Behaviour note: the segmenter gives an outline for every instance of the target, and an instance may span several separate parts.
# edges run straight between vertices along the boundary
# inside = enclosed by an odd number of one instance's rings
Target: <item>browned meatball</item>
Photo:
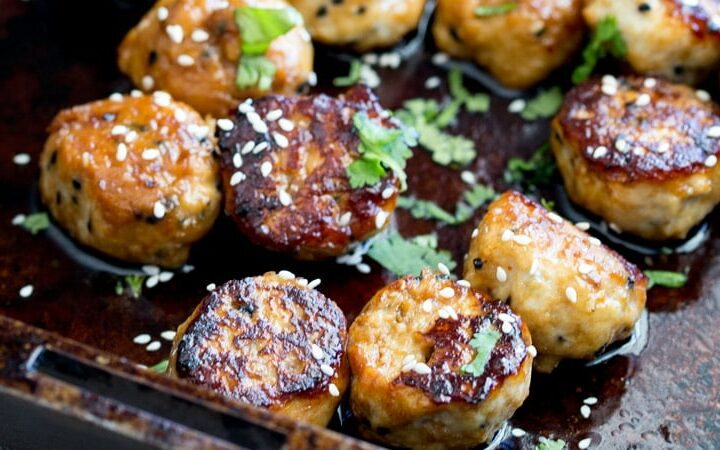
[[[503,422],[511,416],[528,395],[534,349],[531,345],[530,334],[520,318],[505,305],[445,276],[425,270],[420,277],[407,276],[390,284],[375,294],[351,326],[349,332],[348,353],[352,370],[351,403],[353,413],[361,422],[361,433],[368,438],[397,447],[419,449],[472,448],[490,439]]]
[[[576,203],[601,216],[622,230],[653,240],[682,238],[711,211],[720,200],[720,167],[716,164],[720,151],[720,119],[717,106],[703,93],[698,94],[690,88],[651,78],[635,77],[616,78],[608,75],[573,88],[566,96],[561,110],[553,121],[551,144],[569,196]]]
[[[121,70],[129,76],[137,86],[147,91],[162,89],[204,113],[220,116],[225,115],[243,99],[267,94],[256,87],[239,90],[236,85],[237,62],[241,58],[240,35],[232,13],[237,7],[283,8],[289,5],[283,0],[239,0],[217,1],[195,0],[160,0],[127,35],[120,46],[118,63]],[[302,27],[297,27],[288,33],[277,38],[271,44],[266,55],[276,68],[271,91],[290,95],[311,76],[313,61],[313,51],[308,32]]]
[[[40,192],[53,217],[78,241],[117,258],[129,261],[172,267],[180,266],[187,260],[191,244],[201,238],[213,225],[220,208],[217,167],[212,155],[211,129],[198,113],[182,103],[174,102],[165,92],[158,92],[153,96],[125,97],[115,94],[111,98],[64,110],[56,116],[49,128],[50,133],[40,160]]]
[[[169,364],[169,373],[193,383],[206,386],[223,395],[277,412],[294,419],[324,426],[329,422],[349,381],[349,369],[345,353],[346,337],[346,322],[342,312],[336,304],[308,285],[307,280],[297,279],[290,272],[282,271],[277,274],[270,272],[258,277],[230,281],[209,293],[188,319],[179,327],[174,341]]]
[[[385,227],[395,206],[399,185],[398,178],[391,172],[374,185],[353,189],[348,181],[347,168],[358,156],[359,139],[353,128],[353,115],[358,112],[365,112],[373,120],[379,121],[387,127],[394,127],[395,121],[386,117],[373,93],[365,86],[357,86],[338,99],[322,95],[307,97],[290,97],[272,96],[241,105],[241,111],[219,131],[220,159],[225,196],[225,208],[245,235],[253,242],[273,250],[290,253],[301,259],[314,259],[340,255],[353,243],[367,238]]]
[[[566,63],[580,46],[583,38],[584,24],[581,13],[581,0],[520,0],[514,3],[502,0],[439,0],[432,31],[438,48],[455,57],[472,59],[485,68],[502,84],[512,88],[523,89],[531,87],[544,79],[555,69]],[[509,4],[517,5],[514,9],[503,13],[484,16],[476,14],[476,9]]]

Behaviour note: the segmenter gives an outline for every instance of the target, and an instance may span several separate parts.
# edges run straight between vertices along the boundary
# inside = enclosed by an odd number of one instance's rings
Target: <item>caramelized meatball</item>
[[[158,92],[153,96],[125,97],[115,94],[111,98],[64,110],[56,116],[49,128],[50,133],[40,160],[41,173],[39,182],[42,199],[56,220],[78,241],[114,257],[128,261],[172,267],[180,266],[187,260],[191,244],[200,239],[212,226],[219,212],[221,199],[218,184],[217,166],[212,156],[213,145],[209,138],[210,128],[196,112],[184,104],[172,101],[168,93]]]
[[[388,47],[398,42],[408,33],[416,28],[424,10],[425,0],[289,0],[302,14],[314,40],[331,45],[349,46],[358,51],[365,51],[379,47]]]
[[[505,305],[448,278],[425,270],[420,277],[407,276],[392,283],[376,293],[350,327],[348,349],[352,372],[351,391],[351,408],[361,424],[361,433],[368,438],[397,447],[420,449],[470,448],[489,440],[504,421],[510,417],[528,395],[534,349],[531,345],[530,334],[521,320]]]
[[[241,105],[240,110],[226,128],[218,130],[221,153],[221,169],[225,194],[225,208],[245,235],[254,243],[276,251],[287,252],[301,259],[315,259],[339,255],[345,252],[350,244],[367,238],[386,227],[395,205],[400,183],[392,171],[375,185],[352,189],[348,180],[347,168],[358,156],[359,139],[353,127],[353,115],[362,112],[387,127],[395,127],[395,121],[387,118],[373,93],[365,86],[356,86],[338,99],[322,95],[307,97],[291,97],[271,96]]]
[[[501,83],[509,88],[522,89],[531,87],[544,79],[555,69],[567,62],[579,47],[582,41],[584,26],[581,13],[581,0],[521,0],[511,3],[517,5],[513,10],[497,14],[481,15],[476,14],[477,8],[490,8],[509,4],[505,1],[495,0],[439,0],[433,27],[433,32],[438,48],[455,57],[472,59],[485,68]]]
[[[699,82],[712,70],[718,66],[720,58],[720,4],[715,0],[703,0],[696,2],[677,0],[645,0],[639,1],[617,0],[588,0],[583,11],[586,22],[593,28],[606,17],[611,16],[615,18],[620,32],[627,46],[626,60],[636,72],[648,75],[658,75],[674,81],[692,84]]]
[[[192,106],[202,113],[223,116],[243,99],[267,94],[255,86],[241,90],[236,87],[236,75],[238,62],[241,57],[240,35],[232,13],[237,7],[281,8],[289,6],[282,0],[227,0],[159,0],[155,5],[127,35],[120,46],[118,63],[121,70],[129,76],[136,85],[147,91],[162,89]],[[312,71],[313,51],[307,31],[302,27],[296,28],[272,41],[266,55],[276,68],[271,90],[278,93],[291,94],[301,85],[307,81]]]
[[[611,343],[629,336],[645,305],[647,280],[639,269],[583,231],[519,193],[510,191],[504,194],[488,207],[488,211],[473,236],[464,269],[466,278],[474,288],[489,293],[493,298],[506,301],[528,326],[539,354],[536,363],[537,369],[550,372],[562,358],[590,358],[599,350]]]
[[[563,106],[553,122],[552,147],[569,196],[574,202],[599,215],[622,230],[653,240],[682,238],[711,211],[720,200],[720,167],[717,162],[720,145],[720,119],[717,106],[701,90],[700,95],[687,87],[649,78],[635,77],[616,78],[606,75],[602,80],[596,79],[574,88],[566,95]]]
[[[270,272],[258,277],[230,281],[210,292],[187,320],[179,327],[174,341],[169,364],[169,373],[196,384],[202,385],[231,398],[280,413],[293,419],[325,426],[332,417],[349,382],[349,372],[345,350],[347,335],[345,317],[336,304],[308,285],[307,280],[297,279],[290,272],[282,271],[277,274]]]

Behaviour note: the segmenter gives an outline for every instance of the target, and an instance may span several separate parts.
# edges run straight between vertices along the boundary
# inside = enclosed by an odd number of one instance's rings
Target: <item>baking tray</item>
[[[285,445],[295,448],[371,448],[353,439],[355,424],[344,404],[328,431],[295,423],[217,396],[206,390],[138,368],[166,359],[171,343],[158,337],[184,321],[205,293],[206,284],[285,268],[309,279],[321,277],[320,290],[339,304],[351,322],[370,296],[393,278],[376,265],[368,276],[333,262],[299,262],[250,246],[222,216],[210,234],[193,248],[190,262],[196,269],[189,274],[178,272],[171,281],[145,291],[138,300],[114,293],[120,275],[137,270],[78,248],[55,226],[35,236],[10,223],[15,215],[41,209],[37,197],[38,159],[50,120],[61,109],[132,88],[115,66],[116,45],[150,5],[150,1],[40,1],[0,0],[0,309],[0,448],[235,448],[274,448]],[[682,289],[653,288],[649,293],[647,319],[620,353],[600,363],[565,362],[551,375],[533,374],[531,394],[494,444],[497,449],[534,448],[540,436],[563,438],[573,449],[581,439],[592,438],[591,448],[720,448],[720,358],[716,349],[720,338],[720,240],[716,231],[720,214],[714,213],[705,223],[706,236],[691,253],[646,256],[646,249],[617,236],[601,236],[639,266],[689,271],[689,283]],[[527,122],[507,112],[508,92],[466,79],[467,88],[492,92],[491,112],[483,116],[462,114],[455,129],[476,141],[479,156],[469,167],[480,183],[491,184],[500,192],[508,187],[502,177],[508,157],[529,155],[548,139],[548,121]],[[417,38],[402,48],[409,51],[422,44],[398,70],[378,69],[383,81],[377,91],[384,107],[395,109],[407,98],[446,95],[445,84],[438,91],[425,91],[423,82],[430,76],[446,77],[446,70],[431,63],[432,41]],[[432,164],[427,153],[418,149],[408,168],[410,193],[451,209],[465,188],[457,171]],[[458,227],[438,226],[435,222],[414,220],[407,211],[397,210],[392,225],[408,236],[437,231],[441,247],[451,250],[458,264],[467,248],[471,232],[485,211],[477,211],[473,219]],[[336,93],[329,81],[347,72],[347,56],[319,48],[315,64],[321,83],[315,90]],[[552,186],[537,194],[556,200],[559,209],[570,218],[585,217],[570,208],[560,187]],[[163,345],[154,353],[132,341],[138,334],[149,334]],[[599,398],[587,420],[579,413],[584,398]],[[15,153],[30,153],[33,162],[23,167],[12,163]],[[21,298],[18,291],[29,283],[35,287],[30,298]],[[517,437],[508,431],[520,427],[527,434]],[[565,79],[561,73],[547,85]]]

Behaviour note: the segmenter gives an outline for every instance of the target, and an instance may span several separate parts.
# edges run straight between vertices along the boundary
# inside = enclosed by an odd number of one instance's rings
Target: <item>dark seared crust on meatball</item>
[[[172,373],[183,379],[206,386],[223,395],[248,403],[285,413],[298,419],[324,425],[330,418],[348,382],[349,374],[345,351],[347,335],[344,315],[336,304],[317,291],[306,287],[297,280],[287,280],[271,272],[260,277],[229,281],[206,296],[186,323],[180,327],[173,348],[170,365]],[[332,367],[332,376],[324,372],[320,365]],[[320,348],[322,355],[316,354],[312,347]],[[320,405],[319,411],[313,411],[313,405]],[[338,391],[335,396],[331,392],[335,387]]]
[[[708,157],[720,153],[720,139],[708,136],[708,128],[720,125],[717,106],[712,102],[700,100],[692,88],[654,79],[654,87],[644,87],[645,77],[628,76],[617,78],[617,93],[609,96],[603,92],[603,83],[599,77],[575,87],[566,94],[562,108],[554,120],[552,139],[563,145],[570,145],[595,173],[610,180],[621,182],[646,181],[662,181],[709,170],[705,163]],[[640,96],[649,96],[650,104],[638,103]],[[624,152],[618,149],[617,140],[625,142]],[[596,150],[602,146],[608,150],[598,157]]]
[[[520,318],[514,315],[508,306],[499,302],[485,302],[481,300],[486,316],[460,316],[456,319],[438,319],[430,330],[422,335],[430,342],[433,350],[426,364],[434,369],[431,374],[420,374],[414,371],[403,372],[395,382],[423,389],[436,403],[459,402],[474,404],[482,402],[492,390],[501,385],[506,377],[517,374],[528,352],[522,334],[522,328],[513,325],[509,333],[503,332],[492,351],[482,374],[476,377],[462,370],[467,361],[472,359],[476,352],[469,343],[475,334],[488,326],[498,330],[502,329],[503,323],[497,315],[503,313],[515,318],[519,324]]]
[[[254,243],[276,251],[287,252],[303,259],[314,259],[342,254],[351,243],[365,239],[380,230],[388,221],[375,221],[378,214],[387,215],[394,209],[399,185],[397,177],[391,173],[375,185],[356,189],[351,188],[346,172],[347,166],[358,158],[359,139],[353,128],[352,118],[356,112],[365,111],[371,119],[378,120],[388,127],[396,127],[394,120],[386,117],[374,94],[366,86],[356,86],[338,99],[324,95],[297,97],[270,96],[254,102],[254,112],[246,114],[240,111],[233,119],[234,127],[229,131],[218,131],[221,154],[220,162],[225,194],[225,208],[244,234]],[[257,112],[269,129],[267,133],[258,133],[248,117]],[[250,141],[256,146],[268,146],[263,151],[242,154],[242,149]],[[242,172],[243,180],[234,185],[230,184],[237,172]],[[287,138],[287,145],[283,147],[278,144],[276,133]],[[282,110],[282,119],[267,120],[268,113],[276,115]],[[241,168],[234,165],[238,154],[243,158]],[[272,169],[265,177],[263,171],[269,163]]]

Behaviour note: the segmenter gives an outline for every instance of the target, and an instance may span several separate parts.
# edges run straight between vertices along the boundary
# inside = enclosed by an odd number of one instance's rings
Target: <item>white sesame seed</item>
[[[707,130],[706,135],[707,136],[711,138],[716,138],[720,137],[720,126],[716,125],[711,127]]]
[[[278,120],[278,124],[281,129],[286,132],[290,132],[295,128],[294,123],[290,120],[285,118],[281,118]]]
[[[295,274],[289,271],[285,270],[280,270],[277,275],[281,278],[287,280],[291,280],[295,279]]]
[[[124,135],[130,130],[124,125],[115,125],[111,130],[111,136],[115,136]]]
[[[141,269],[145,274],[150,275],[159,275],[160,271],[159,267],[155,265],[143,265]]]
[[[592,438],[587,438],[580,440],[578,443],[578,449],[581,450],[585,450],[589,448],[592,442]]]
[[[454,297],[455,293],[454,289],[451,287],[445,287],[439,291],[438,295],[444,298],[450,298]]]
[[[463,171],[460,176],[462,181],[470,185],[472,185],[476,184],[476,178],[474,174],[472,172],[468,171]]]
[[[340,395],[339,389],[337,387],[334,383],[330,383],[328,387],[328,390],[331,396],[335,397],[339,397]]]
[[[14,216],[11,222],[12,225],[17,226],[22,225],[26,219],[26,215],[22,214],[18,214]]]
[[[235,153],[237,154],[234,154],[232,159],[233,165],[235,168],[239,168],[242,167],[243,163],[243,159],[241,154],[239,153]]]
[[[509,229],[505,229],[502,234],[501,237],[501,241],[505,242],[510,240],[513,238],[514,234],[514,232],[513,231]]]
[[[181,25],[171,25],[166,26],[165,30],[167,34],[174,43],[179,44],[183,41],[184,37],[184,31]]]
[[[250,141],[245,143],[242,147],[240,151],[240,154],[244,155],[249,153],[252,152],[255,147],[255,143],[252,141]]]
[[[433,299],[427,299],[422,303],[421,308],[424,312],[428,313],[432,312]]]
[[[161,347],[161,342],[159,341],[153,341],[146,346],[146,351],[150,352],[154,352],[159,350]]]
[[[641,93],[637,98],[635,102],[635,105],[640,106],[645,106],[651,103],[651,99],[650,95],[646,93]]]
[[[364,263],[358,263],[355,267],[360,273],[367,274],[371,272],[371,269],[369,265]]]
[[[149,277],[148,277],[145,283],[146,287],[151,289],[158,285],[159,281],[159,275],[153,275]]]
[[[450,276],[450,272],[448,268],[444,263],[440,262],[437,265],[438,270],[444,275],[448,276],[449,274]]]
[[[192,66],[195,62],[194,58],[192,56],[185,54],[179,54],[177,58],[177,62],[180,66],[187,67]]]
[[[138,335],[133,338],[133,343],[140,345],[145,345],[149,343],[152,340],[150,335],[148,334],[143,333]]]
[[[395,190],[393,187],[389,187],[387,188],[386,188],[382,191],[381,196],[384,199],[388,199],[394,194]]]
[[[154,86],[154,79],[153,77],[149,75],[145,75],[141,80],[141,85],[143,89],[147,91],[151,90]]]
[[[300,286],[305,287],[308,285],[308,280],[304,278],[298,278],[297,281]]]
[[[174,277],[174,273],[169,271],[163,271],[157,276],[159,277],[159,281],[164,283],[169,281]]]
[[[448,305],[447,304],[444,308],[448,315],[448,316],[454,320],[458,320],[458,316],[456,312],[452,306]]]
[[[153,101],[157,106],[166,107],[170,105],[172,98],[168,92],[162,91],[155,91],[153,94]]]
[[[255,154],[259,153],[264,150],[268,148],[269,148],[269,144],[266,142],[261,142],[254,148],[253,153]]]
[[[29,284],[22,287],[21,288],[18,292],[20,297],[23,298],[27,298],[31,296],[33,294],[34,290],[34,286],[30,284]]]
[[[434,89],[438,88],[441,84],[441,80],[440,78],[436,76],[432,76],[432,77],[427,78],[423,86],[427,89]]]
[[[161,219],[165,216],[166,212],[166,208],[162,202],[162,201],[159,200],[154,203],[153,208],[153,214],[156,218]]]
[[[438,310],[438,314],[441,319],[447,319],[450,317],[449,313],[444,306]]]
[[[238,106],[238,110],[240,113],[247,114],[251,112],[254,112],[254,108],[252,105],[252,99],[246,99],[246,101],[245,101],[239,105]]]
[[[666,141],[661,141],[655,149],[656,152],[659,153],[665,153],[669,150],[670,146],[670,144]]]
[[[176,334],[176,331],[172,330],[168,330],[164,331],[160,334],[161,338],[167,341],[171,341],[175,338]]]
[[[696,96],[702,101],[708,102],[711,98],[710,94],[706,91],[701,89],[697,89],[699,90],[696,90]]]
[[[563,223],[563,218],[554,212],[549,212],[548,215],[549,219],[556,223],[561,224]]]
[[[275,132],[273,134],[273,138],[275,142],[279,147],[283,148],[287,148],[289,144],[288,138],[279,133]]]
[[[587,405],[582,405],[580,409],[580,413],[582,417],[586,419],[590,417],[591,411],[590,407]]]
[[[31,159],[30,155],[26,153],[19,153],[14,155],[13,160],[14,164],[21,166],[22,166],[26,165],[30,163]]]
[[[145,160],[153,160],[161,156],[160,151],[156,148],[151,148],[144,150],[142,153],[142,158]]]
[[[475,228],[471,234],[471,238],[476,238],[478,236],[479,232],[479,231],[476,227],[476,230]]]
[[[209,33],[203,29],[198,28],[194,30],[191,34],[191,39],[193,42],[197,42],[199,43],[207,41],[209,38]]]
[[[565,291],[566,297],[570,302],[575,303],[577,302],[577,291],[572,287],[567,287]]]
[[[122,94],[118,93],[113,93],[109,96],[109,100],[113,101],[114,102],[120,102],[124,99],[123,98]]]
[[[498,316],[499,319],[504,322],[508,322],[513,323],[515,322],[515,318],[512,316],[508,314],[504,313],[499,313]]]
[[[584,275],[588,274],[593,271],[594,267],[592,265],[585,263],[580,263],[578,267],[578,271],[579,273]]]
[[[369,87],[374,88],[379,87],[381,80],[379,76],[376,71],[367,65],[361,65],[360,76],[364,83],[368,85]]]
[[[272,169],[272,163],[269,161],[264,161],[261,165],[260,170],[262,177],[266,177],[271,173]]]
[[[182,266],[181,271],[186,274],[192,272],[195,268],[194,266],[187,264]]]
[[[253,128],[256,132],[260,134],[264,134],[268,132],[267,124],[266,124],[255,111],[247,113],[247,117]]]
[[[413,368],[414,369],[412,370],[421,375],[427,375],[432,373],[432,372],[431,368],[426,364],[421,362],[420,363],[416,363]]]
[[[343,226],[348,226],[352,218],[352,212],[349,211],[344,213],[338,218],[338,225]]]
[[[219,128],[224,131],[229,131],[233,129],[234,128],[234,124],[232,120],[225,118],[221,118],[223,119],[218,119],[216,123]]]
[[[716,155],[709,155],[704,162],[705,166],[709,167],[713,167],[717,164],[718,160],[718,159]]]
[[[519,428],[513,428],[511,432],[512,436],[517,438],[522,437],[526,435],[526,433],[523,429]]]
[[[278,192],[278,196],[280,203],[284,206],[288,206],[292,204],[293,202],[292,198],[289,193],[288,193],[284,190],[279,190]]]
[[[506,281],[507,281],[507,274],[505,270],[502,267],[498,266],[496,270],[496,280],[502,283]]]
[[[656,85],[656,80],[653,78],[646,78],[643,83],[643,86],[646,88],[651,89],[655,87]]]
[[[601,91],[605,94],[611,96],[615,96],[613,95],[617,94],[617,89],[616,85],[607,84],[603,84],[601,88]]]
[[[537,350],[535,346],[533,345],[531,345],[527,347],[527,351],[529,355],[533,357],[533,358],[537,356]]]
[[[136,131],[132,130],[125,135],[124,141],[127,143],[131,143],[135,141],[138,137],[138,133]]]
[[[618,83],[617,79],[612,75],[611,74],[607,74],[602,76],[601,81],[602,84],[612,85],[616,86]]]
[[[529,236],[525,235],[514,235],[513,240],[516,244],[521,245],[527,245],[531,243],[531,239]]]
[[[169,12],[167,8],[163,6],[162,6],[158,8],[157,12],[157,16],[158,20],[163,21],[167,19],[169,15]]]
[[[627,141],[621,138],[617,138],[614,144],[616,149],[622,153],[626,153],[628,150],[628,146]]]
[[[375,217],[375,225],[377,229],[378,229],[382,228],[386,221],[389,216],[389,213],[384,211],[380,211]]]
[[[275,109],[268,112],[265,117],[265,120],[270,121],[274,121],[282,117],[283,113],[284,112],[280,109]]]
[[[449,62],[449,57],[446,53],[440,52],[436,52],[432,57],[432,63],[436,65],[440,66]]]
[[[308,283],[307,288],[312,289],[314,289],[321,284],[321,280],[319,279],[314,279]]]
[[[513,113],[519,113],[523,111],[525,109],[526,105],[526,101],[523,99],[514,99],[508,106],[508,112]]]
[[[333,376],[335,372],[333,368],[330,366],[326,364],[322,364],[320,365],[320,369],[325,375],[329,376]]]
[[[324,359],[325,355],[324,351],[317,345],[313,343],[312,343],[310,347],[311,349],[311,353],[314,359],[319,360]]]
[[[594,405],[598,403],[598,399],[596,397],[592,396],[590,397],[588,397],[583,400],[583,403],[587,405]]]
[[[616,233],[620,234],[622,231],[618,225],[612,222],[609,222],[608,225],[609,228]]]
[[[310,86],[316,86],[318,81],[317,74],[313,71],[314,72],[310,72],[308,75],[307,81]]]
[[[507,322],[503,322],[502,326],[501,327],[501,331],[506,334],[508,334],[512,332],[513,328],[511,323]]]
[[[143,94],[140,90],[136,89],[132,89],[130,93],[130,96],[134,98],[140,98]]]
[[[595,246],[599,246],[601,245],[601,241],[598,238],[594,237],[590,237],[589,240],[591,244]]]
[[[462,287],[470,288],[471,286],[470,282],[467,280],[462,279],[457,281],[457,284]]]
[[[575,225],[577,228],[583,231],[586,231],[590,229],[590,224],[587,222],[577,222]]]
[[[207,291],[214,291],[216,289],[216,285],[215,283],[211,283],[207,285],[206,288]]]
[[[263,234],[268,234],[269,232],[269,227],[267,225],[263,224],[264,225],[261,225],[260,229]]]
[[[410,354],[404,357],[402,361],[403,365],[406,365],[412,362],[413,364],[416,363],[416,358],[414,355]]]
[[[596,159],[602,158],[604,156],[608,153],[608,149],[604,146],[599,146],[594,150],[593,154],[593,158]]]

